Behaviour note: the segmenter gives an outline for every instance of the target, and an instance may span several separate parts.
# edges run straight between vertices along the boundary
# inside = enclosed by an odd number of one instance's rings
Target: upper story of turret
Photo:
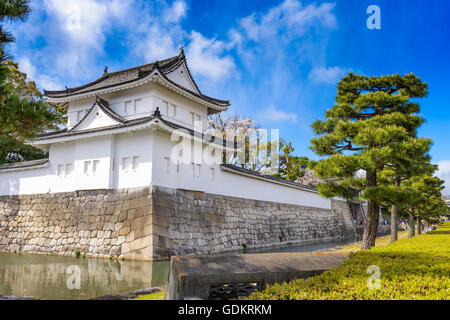
[[[198,87],[189,70],[182,47],[179,55],[167,59],[128,69],[110,73],[106,67],[101,77],[85,85],[58,91],[43,91],[49,102],[57,103],[67,108],[68,121],[66,131],[76,131],[105,127],[132,122],[152,116],[155,110],[159,108],[162,118],[191,129],[196,121],[201,123],[204,131],[207,127],[207,116],[227,109],[230,101],[220,100],[204,95]]]

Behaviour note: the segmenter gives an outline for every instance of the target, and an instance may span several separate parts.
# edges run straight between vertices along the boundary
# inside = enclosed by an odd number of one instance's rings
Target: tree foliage
[[[401,158],[408,159],[414,152],[409,148],[417,142],[410,140],[416,137],[417,129],[424,121],[417,114],[420,110],[419,104],[412,99],[425,97],[427,93],[427,84],[422,82],[418,77],[412,74],[401,76],[397,74],[388,76],[370,77],[349,73],[338,83],[336,104],[325,113],[326,121],[319,120],[311,124],[317,137],[311,140],[311,148],[319,155],[328,157],[316,162],[312,162],[311,166],[319,177],[332,180],[318,185],[319,193],[328,197],[337,196],[348,198],[357,196],[368,201],[368,212],[362,242],[363,249],[367,249],[374,245],[378,226],[379,204],[389,199],[405,196],[401,189],[393,189],[391,185],[382,182],[381,173]],[[355,174],[361,170],[366,173],[363,177]],[[422,140],[423,148],[429,142]]]
[[[447,213],[448,208],[442,197],[442,190],[445,188],[444,181],[430,174],[418,176],[413,177],[405,184],[413,191],[414,195],[410,201],[409,206],[405,208],[407,213],[419,219],[419,221],[423,219],[426,220],[438,217]]]
[[[50,129],[57,129],[58,125],[65,122],[64,110],[57,106],[46,102],[33,81],[29,81],[26,74],[20,71],[18,64],[7,59],[7,54],[5,53],[6,45],[14,40],[11,34],[4,28],[2,23],[0,30],[0,121],[1,125],[0,130],[0,164],[19,161],[38,159],[46,156],[45,152],[25,144],[27,140],[32,139],[35,135]],[[17,0],[15,1],[0,1],[0,22],[19,20],[24,20],[29,12],[28,2]]]
[[[273,175],[292,181],[296,181],[298,178],[303,176],[307,167],[309,160],[306,156],[299,156],[293,155],[294,148],[291,142],[287,142],[283,139],[280,139],[280,144],[279,169],[279,173]]]
[[[5,28],[4,24],[5,22],[22,21],[26,20],[30,12],[29,1],[27,0],[4,0],[0,2],[0,50],[1,54],[0,58],[5,61],[6,57],[6,46],[11,43],[15,41],[13,34]]]
[[[235,141],[241,143],[242,152],[226,152],[223,156],[223,162],[239,166],[257,172],[269,174],[286,179],[291,181],[295,181],[303,175],[308,163],[309,159],[306,157],[297,156],[293,155],[294,149],[292,142],[288,142],[282,138],[269,141],[264,129],[263,131],[251,118],[244,119],[238,115],[228,116],[220,114],[216,114],[210,117],[209,122],[210,127],[209,133],[229,141]],[[278,149],[279,155],[279,163],[274,167],[278,168],[278,172],[274,173],[269,170],[272,164],[272,153]]]

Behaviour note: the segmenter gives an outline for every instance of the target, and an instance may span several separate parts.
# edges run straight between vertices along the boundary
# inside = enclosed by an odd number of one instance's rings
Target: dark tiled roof
[[[175,123],[161,117],[158,108],[157,111],[151,116],[144,117],[131,120],[123,119],[124,121],[117,125],[96,128],[84,130],[77,131],[73,131],[73,128],[69,130],[65,129],[39,135],[32,141],[44,140],[50,138],[59,138],[78,135],[89,133],[99,132],[113,129],[117,129],[124,128],[145,123],[150,121],[156,118],[165,124],[175,129],[182,130],[193,136],[195,136],[204,139],[209,142],[215,142],[216,140],[220,140],[224,146],[231,148],[237,148],[237,143],[233,141],[227,141],[208,134],[202,133]],[[104,106],[108,111],[108,109],[112,112],[108,107]],[[77,125],[83,121],[81,120]]]
[[[52,138],[59,138],[63,137],[79,135],[89,133],[99,132],[114,129],[124,128],[143,123],[151,121],[155,116],[149,116],[145,117],[127,121],[123,123],[116,125],[102,127],[84,130],[76,131],[68,130],[62,131],[56,131],[52,133],[47,133],[43,135],[39,135],[32,141],[37,141]]]
[[[311,190],[312,191],[317,191],[315,187],[301,184],[288,180],[281,178],[269,175],[262,174],[258,172],[250,170],[237,166],[229,164],[221,164],[222,167],[230,168],[231,169],[244,173],[253,175],[258,177],[265,178],[276,181],[284,183],[298,187],[302,187],[302,188]]]
[[[24,168],[33,167],[41,165],[48,163],[48,158],[44,158],[46,159],[41,159],[28,161],[13,163],[0,165],[0,170],[13,169],[20,168]]]
[[[54,98],[71,96],[76,94],[90,92],[99,89],[106,88],[136,80],[141,78],[154,70],[158,63],[161,69],[164,70],[168,69],[171,70],[176,61],[179,56],[176,56],[171,58],[127,69],[110,73],[106,73],[100,78],[84,85],[64,90],[49,91],[45,90],[44,91],[45,96]]]
[[[229,106],[229,101],[212,98],[201,93],[186,64],[187,69],[190,76],[198,93],[188,89],[174,82],[166,77],[165,75],[169,73],[181,65],[181,64],[186,62],[185,56],[182,49],[179,55],[163,60],[154,62],[140,66],[111,73],[105,73],[103,76],[96,80],[84,85],[64,90],[50,91],[44,90],[44,96],[51,98],[63,98],[79,94],[92,92],[94,91],[132,82],[144,78],[156,69],[158,69],[165,79],[168,82],[187,91],[195,96],[211,103],[222,107]]]

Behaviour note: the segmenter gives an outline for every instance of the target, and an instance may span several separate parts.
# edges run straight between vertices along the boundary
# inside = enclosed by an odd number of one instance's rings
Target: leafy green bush
[[[287,283],[270,285],[264,291],[253,293],[248,299],[279,300],[303,299],[314,300],[330,299],[334,300],[353,299],[441,299],[450,300],[450,223],[447,223],[435,230],[425,235],[418,235],[410,239],[399,240],[393,244],[382,247],[375,247],[367,251],[360,251],[351,254],[344,264],[337,268],[326,272],[320,275],[306,279],[297,279]],[[369,289],[367,285],[368,277],[372,275],[367,272],[367,268],[373,264],[379,267],[381,272],[380,289]]]

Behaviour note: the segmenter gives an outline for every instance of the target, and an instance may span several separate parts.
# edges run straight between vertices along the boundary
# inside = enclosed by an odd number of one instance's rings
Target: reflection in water
[[[9,295],[23,297],[32,297],[42,299],[87,299],[107,295],[112,295],[144,288],[159,286],[167,284],[169,268],[169,261],[156,262],[138,261],[124,261],[118,262],[105,259],[80,258],[70,257],[27,254],[0,253],[0,295]],[[334,247],[343,243],[327,242],[321,243],[287,246],[283,248],[250,249],[245,252],[233,252],[250,254],[255,253],[288,252],[309,252]]]
[[[86,299],[106,295],[111,295],[139,289],[163,285],[167,283],[168,276],[169,262],[125,261],[118,262],[104,259],[77,258],[71,257],[25,254],[0,253],[0,295],[26,296],[42,299]]]

